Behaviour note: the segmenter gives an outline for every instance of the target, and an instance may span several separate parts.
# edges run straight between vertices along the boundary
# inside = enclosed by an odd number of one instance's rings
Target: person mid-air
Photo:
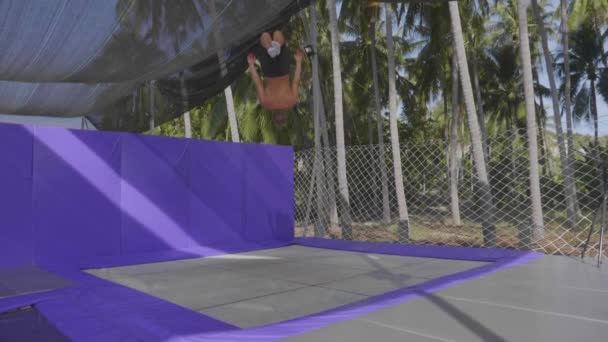
[[[289,50],[285,43],[285,35],[280,31],[276,31],[271,34],[266,32],[261,35],[260,44],[263,49],[257,55],[251,52],[248,56],[249,69],[255,84],[259,101],[262,106],[273,114],[273,123],[278,127],[282,127],[286,125],[287,121],[287,112],[297,105],[299,94],[299,85],[302,60],[304,55],[302,51],[298,49],[293,55],[296,65],[293,78],[290,82],[290,64],[291,58]],[[260,61],[260,63],[265,82],[263,82],[255,67],[256,59]]]

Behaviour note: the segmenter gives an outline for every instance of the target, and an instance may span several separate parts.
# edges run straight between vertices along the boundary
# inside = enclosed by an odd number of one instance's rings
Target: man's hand
[[[254,66],[256,62],[256,58],[255,54],[251,53],[249,53],[247,57],[247,60],[250,67],[252,67]]]
[[[301,49],[297,49],[294,54],[294,58],[297,63],[301,63],[303,58],[304,54]]]

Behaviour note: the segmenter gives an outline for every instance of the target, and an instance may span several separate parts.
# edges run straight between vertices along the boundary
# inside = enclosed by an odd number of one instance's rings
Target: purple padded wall
[[[243,144],[219,143],[204,141],[192,141],[190,146],[191,160],[190,168],[191,180],[191,191],[189,196],[190,218],[195,240],[200,244],[208,246],[212,245],[218,248],[230,245],[244,237],[243,216],[245,202],[243,197],[245,181],[248,176],[245,172],[243,159],[244,155]]]
[[[123,135],[122,170],[122,220],[124,248],[125,253],[146,252],[194,247],[194,242],[189,231],[188,208],[188,191],[189,174],[188,141],[184,139],[177,139],[148,136]]]
[[[31,210],[32,139],[31,134],[24,127],[12,125],[0,125],[0,180],[0,267],[24,264],[31,264],[33,260],[33,240]]]
[[[288,226],[292,227],[294,218],[294,206],[290,205],[293,201],[294,184],[293,179],[293,164],[285,164],[284,160],[293,160],[293,150],[277,146],[269,146],[262,148],[256,145],[243,145],[245,170],[246,178],[244,187],[245,191],[244,198],[246,205],[244,222],[245,236],[252,241],[265,241],[277,238],[287,241],[293,240],[294,234],[294,229],[287,230],[282,227]]]
[[[47,128],[34,128],[33,214],[36,252],[36,260],[41,260],[72,257],[110,255],[120,253],[120,187],[120,145],[121,135],[113,133],[89,132]]]
[[[256,243],[286,243],[293,240],[293,185],[292,170],[293,156],[291,148],[248,144],[235,144],[116,133],[81,131],[0,124],[0,159],[8,165],[0,169],[0,215],[0,266],[39,262],[77,260],[206,247],[218,250],[233,250]]]

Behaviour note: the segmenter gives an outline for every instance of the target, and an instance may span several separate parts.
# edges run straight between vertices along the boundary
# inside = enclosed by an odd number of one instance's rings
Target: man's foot
[[[279,43],[275,41],[272,41],[271,43],[271,47],[270,47],[267,49],[268,53],[271,58],[274,58],[279,55],[281,51],[281,47]]]

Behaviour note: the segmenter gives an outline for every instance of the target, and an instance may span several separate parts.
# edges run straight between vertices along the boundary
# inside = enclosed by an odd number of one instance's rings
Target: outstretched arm
[[[249,53],[248,57],[249,69],[250,71],[255,84],[258,98],[261,104],[264,100],[264,90],[262,82],[260,77],[255,67],[255,63],[256,59],[255,55]]]
[[[299,96],[299,85],[301,74],[301,66],[303,57],[303,53],[301,50],[297,50],[294,55],[294,58],[296,62],[296,66],[294,74],[294,79],[293,77],[291,88],[292,94],[295,98],[297,102],[297,100]]]

